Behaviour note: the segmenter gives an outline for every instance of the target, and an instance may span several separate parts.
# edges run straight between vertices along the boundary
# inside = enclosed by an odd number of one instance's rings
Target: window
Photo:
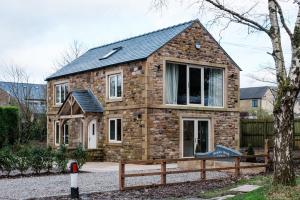
[[[109,57],[118,51],[122,49],[122,47],[119,47],[115,48],[110,51],[99,59],[100,60],[105,59]]]
[[[253,99],[252,102],[252,107],[254,108],[258,107],[258,100],[257,99]]]
[[[203,67],[191,65],[186,65],[170,63],[167,63],[166,68],[165,81],[166,87],[165,96],[165,104],[193,105],[210,106],[219,107],[223,107],[223,93],[224,95],[223,82],[224,78],[223,77],[224,70],[219,68],[215,68]]]
[[[117,118],[119,119],[115,118],[117,119],[110,119],[109,122],[109,141],[112,142],[121,142],[122,136],[122,130],[121,119]]]
[[[55,104],[57,104],[58,105],[63,103],[68,93],[68,86],[65,82],[64,84],[59,84],[55,85]]]
[[[60,126],[58,121],[57,121],[53,124],[55,124],[55,145],[58,145],[56,146],[60,145]]]
[[[68,124],[64,124],[64,129],[63,140],[65,145],[68,145],[69,133],[69,125]]]
[[[109,95],[109,99],[120,98],[122,97],[122,76],[120,72],[119,74],[117,74],[109,75],[108,78],[109,84],[108,82],[109,88],[108,86]]]

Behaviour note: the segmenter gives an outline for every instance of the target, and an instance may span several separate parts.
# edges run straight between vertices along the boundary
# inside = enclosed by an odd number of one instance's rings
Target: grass
[[[210,191],[198,195],[201,198],[207,199],[221,196],[229,195],[232,194],[237,196],[228,199],[232,200],[300,200],[300,177],[297,178],[297,186],[293,187],[284,186],[278,185],[280,186],[273,186],[271,180],[272,182],[272,176],[257,176],[249,179],[242,179],[236,183],[228,187],[223,188]],[[240,185],[244,185],[245,184],[252,184],[261,186],[262,187],[251,192],[245,193],[241,193],[230,191],[229,190],[236,187]]]

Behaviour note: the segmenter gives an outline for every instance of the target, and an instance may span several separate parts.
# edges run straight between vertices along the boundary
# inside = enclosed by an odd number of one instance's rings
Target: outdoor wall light
[[[158,64],[154,66],[157,68],[157,71],[160,71],[160,64]]]
[[[200,41],[196,41],[195,46],[196,49],[200,49],[201,47]]]

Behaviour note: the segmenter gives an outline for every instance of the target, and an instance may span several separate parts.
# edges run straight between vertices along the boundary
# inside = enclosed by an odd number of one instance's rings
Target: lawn
[[[199,195],[199,197],[204,198],[211,198],[219,196],[223,196],[232,194],[237,196],[228,199],[233,200],[299,200],[300,198],[300,177],[297,177],[297,186],[293,187],[281,186],[272,186],[272,177],[270,176],[257,176],[252,178],[246,179],[242,179],[232,186],[204,193],[204,194]],[[240,193],[229,191],[230,189],[244,184],[252,184],[261,186],[262,187],[258,189],[248,193]]]

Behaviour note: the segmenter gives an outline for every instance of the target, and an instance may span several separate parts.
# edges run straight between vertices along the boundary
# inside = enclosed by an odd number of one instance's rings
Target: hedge
[[[17,107],[7,106],[9,107],[0,107],[0,148],[7,145],[13,145],[18,137],[19,133],[19,111]]]

